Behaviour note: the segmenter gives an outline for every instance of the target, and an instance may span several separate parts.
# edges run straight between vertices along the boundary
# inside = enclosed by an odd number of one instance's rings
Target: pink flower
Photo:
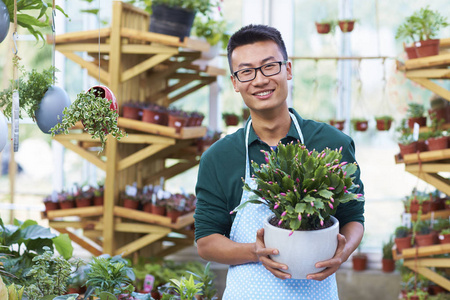
[[[299,178],[296,178],[296,182],[299,183],[300,182]]]
[[[278,202],[274,205],[274,209],[277,209],[279,206],[279,202]]]
[[[339,149],[339,152],[341,152],[343,148],[342,145]]]
[[[356,194],[357,198],[359,198],[363,196],[363,194]]]
[[[298,220],[301,221],[302,219],[302,217],[300,213],[298,215]]]
[[[335,188],[333,187],[328,187],[329,190],[335,190]]]
[[[329,206],[332,210],[334,208],[332,203],[329,203]]]
[[[305,194],[307,191],[306,187],[303,191]]]
[[[280,193],[281,196],[286,196],[286,193],[282,193],[284,192]]]
[[[230,215],[234,213],[234,211],[230,211]]]
[[[290,237],[294,232],[295,231],[291,231],[289,234]]]
[[[266,155],[265,159],[266,163],[269,163],[269,159]]]
[[[281,215],[282,217],[286,215],[287,213],[287,211],[284,211]]]
[[[324,158],[326,155],[326,153],[324,151],[321,157]]]
[[[320,220],[320,225],[323,226],[324,226],[324,224],[323,220]]]
[[[278,225],[281,225],[283,221],[284,220],[279,220]]]
[[[330,198],[331,202],[335,203],[334,202],[334,198],[332,197]]]
[[[269,181],[268,184],[273,184],[273,182],[271,181]]]
[[[347,162],[342,162],[340,165],[341,167],[347,164]]]
[[[314,202],[311,202],[311,206],[314,207]]]

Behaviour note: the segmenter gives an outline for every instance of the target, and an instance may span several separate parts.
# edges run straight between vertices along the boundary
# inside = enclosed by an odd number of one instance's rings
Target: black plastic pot
[[[196,12],[197,11],[192,11],[186,10],[182,8],[171,7],[164,5],[158,5],[152,4],[152,13],[150,21],[150,25],[149,32],[159,33],[167,35],[176,36],[183,40],[185,36],[190,36],[190,32],[192,27]]]

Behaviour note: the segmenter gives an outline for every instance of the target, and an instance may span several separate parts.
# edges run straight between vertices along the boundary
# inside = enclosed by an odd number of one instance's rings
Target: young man
[[[242,178],[250,182],[252,171],[250,164],[252,160],[260,164],[264,162],[264,155],[260,151],[275,148],[280,141],[285,144],[292,141],[304,143],[308,149],[320,151],[327,147],[333,149],[343,147],[343,161],[354,162],[354,144],[351,138],[329,125],[301,118],[295,110],[288,108],[286,100],[288,93],[287,81],[292,79],[292,66],[288,59],[286,49],[280,33],[274,28],[262,25],[250,25],[240,29],[230,39],[227,50],[232,83],[236,92],[240,93],[244,102],[250,110],[251,118],[245,127],[213,144],[211,148],[203,154],[200,164],[196,192],[198,200],[195,215],[196,238],[199,255],[204,259],[230,265],[224,299],[338,299],[335,273],[342,263],[346,261],[359,244],[364,233],[364,202],[352,201],[339,206],[335,216],[340,221],[340,231],[337,250],[333,258],[327,261],[317,262],[316,267],[325,268],[322,272],[308,275],[308,279],[298,280],[290,279],[290,275],[282,271],[289,267],[269,259],[269,255],[278,254],[278,249],[265,248],[263,237],[263,219],[271,211],[263,205],[249,205],[235,215],[230,215],[230,211],[248,199],[248,193],[243,191]],[[359,170],[356,173],[355,183],[360,186],[356,193],[364,193]]]

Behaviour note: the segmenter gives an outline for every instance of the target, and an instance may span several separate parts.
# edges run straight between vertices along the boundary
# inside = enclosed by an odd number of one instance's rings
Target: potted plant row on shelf
[[[174,194],[164,190],[159,186],[154,187],[150,185],[139,189],[134,185],[128,185],[121,194],[122,205],[127,208],[145,211],[146,212],[171,218],[172,223],[176,223],[177,219],[181,216],[195,210],[196,200],[195,195],[191,194],[174,193]]]
[[[201,126],[204,116],[201,112],[187,112],[173,108],[168,108],[155,104],[144,103],[133,101],[124,103],[122,107],[122,117],[136,120],[140,120],[144,122],[161,125],[173,127],[178,131],[183,127],[190,127]]]
[[[93,206],[99,206],[103,205],[103,193],[104,189],[103,185],[99,185],[95,187],[86,185],[80,186],[75,185],[70,191],[55,192],[50,195],[46,196],[43,200],[45,207],[45,211],[47,212],[52,210],[65,209],[84,207]]]
[[[334,33],[334,28],[338,25],[341,31],[341,32],[345,33],[352,32],[354,28],[354,25],[356,21],[355,19],[344,19],[336,20],[326,19],[322,19],[324,20],[316,21],[315,23],[316,29],[319,34],[323,34]]]

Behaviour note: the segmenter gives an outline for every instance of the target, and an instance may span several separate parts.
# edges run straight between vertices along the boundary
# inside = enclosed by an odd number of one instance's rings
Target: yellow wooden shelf
[[[188,229],[193,222],[193,213],[180,217],[176,223],[171,223],[169,218],[158,216],[135,210],[129,210],[118,205],[120,192],[129,184],[136,183],[139,188],[149,184],[158,185],[162,176],[166,180],[183,172],[199,164],[199,150],[193,146],[196,140],[205,136],[207,127],[185,127],[178,131],[174,128],[119,117],[117,125],[129,135],[118,141],[109,135],[104,152],[98,153],[95,148],[99,145],[99,139],[91,139],[90,135],[83,133],[83,127],[81,123],[76,124],[68,135],[56,135],[54,139],[105,172],[104,206],[79,209],[62,210],[48,213],[49,224],[57,230],[68,234],[75,241],[95,255],[101,253],[130,255],[135,253],[142,256],[167,255],[193,244],[193,231]],[[88,74],[110,88],[116,97],[119,107],[129,101],[166,106],[216,81],[217,77],[225,74],[225,70],[211,66],[201,68],[192,62],[200,58],[201,52],[209,50],[209,43],[187,37],[182,41],[177,37],[148,32],[150,17],[145,11],[119,1],[113,1],[111,26],[97,30],[67,33],[54,37],[55,49],[87,71]],[[83,229],[83,237],[77,235],[74,228]],[[180,233],[181,239],[170,236],[172,232]],[[167,247],[165,241],[170,242],[171,247]],[[171,164],[165,163],[171,158]]]

